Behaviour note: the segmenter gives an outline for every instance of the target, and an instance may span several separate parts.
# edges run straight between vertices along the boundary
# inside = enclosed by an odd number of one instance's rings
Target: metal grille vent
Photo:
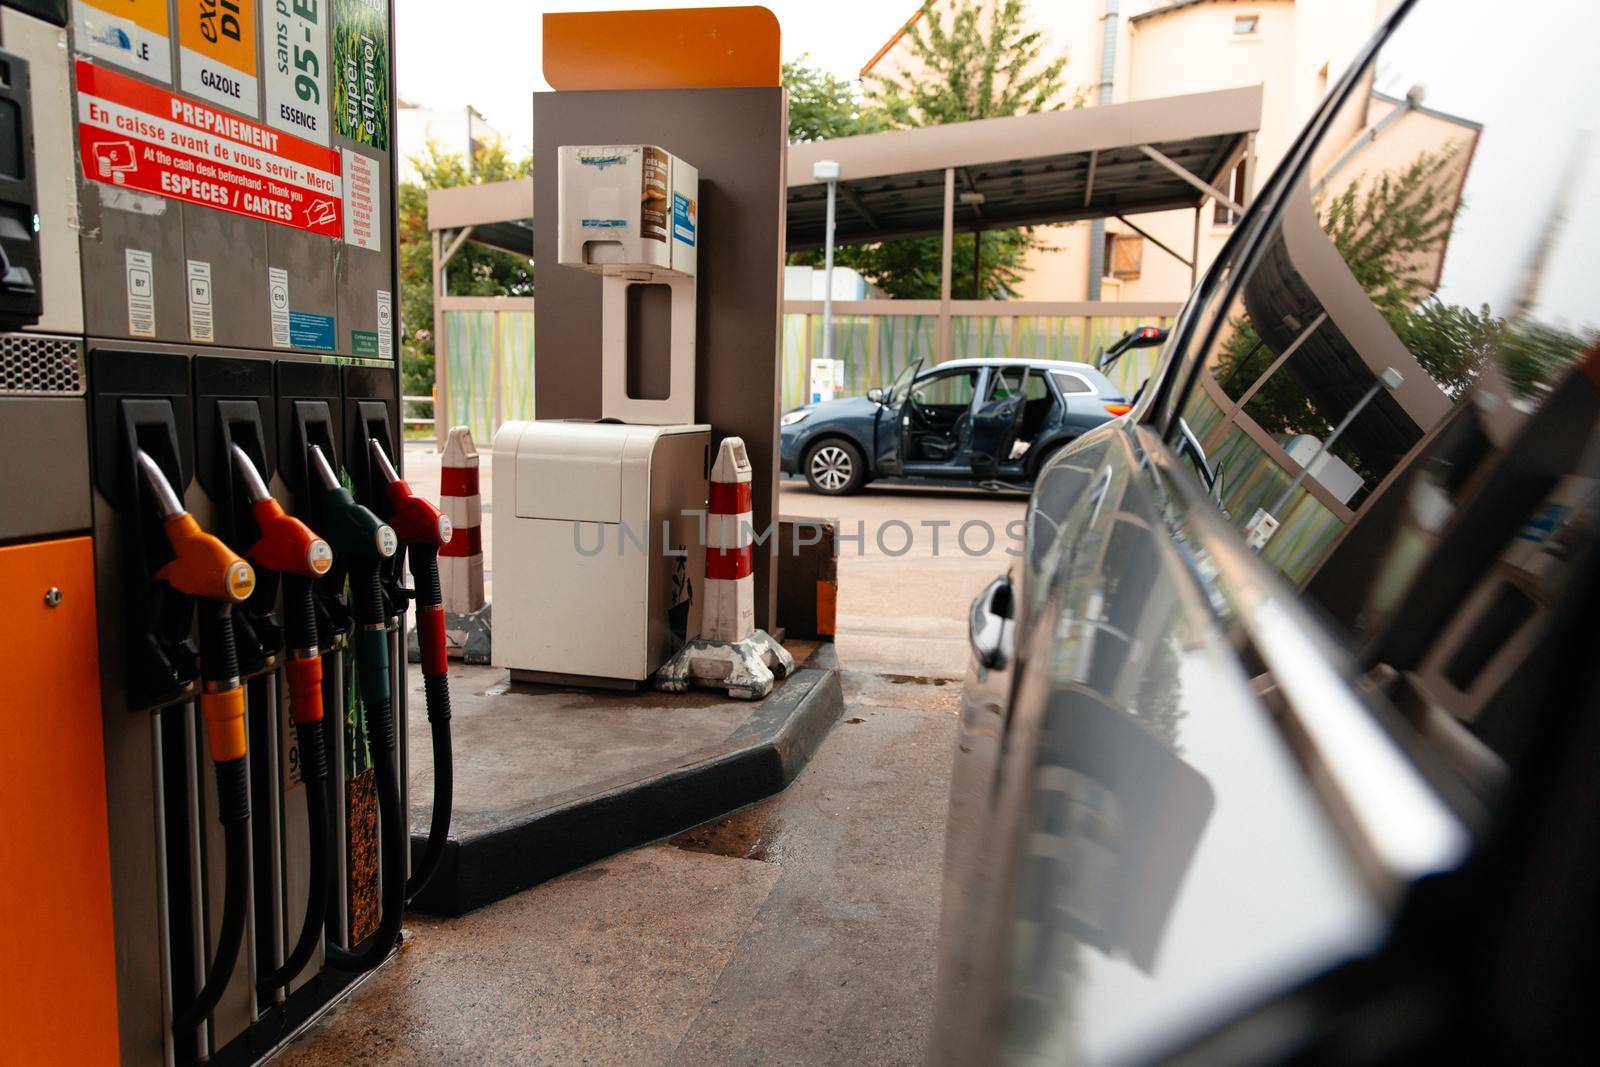
[[[0,395],[82,395],[85,391],[82,353],[80,343],[74,338],[24,334],[0,334]]]

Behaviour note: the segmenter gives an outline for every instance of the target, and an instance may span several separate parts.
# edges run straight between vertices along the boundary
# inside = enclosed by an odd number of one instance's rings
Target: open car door
[[[875,468],[881,474],[898,474],[901,470],[903,419],[903,409],[912,384],[923,365],[923,360],[917,359],[903,370],[894,380],[880,401],[875,428]]]
[[[1026,393],[1026,376],[1030,373],[1039,373],[1024,367],[991,368],[984,398],[974,407],[969,458],[974,476],[981,481],[993,481],[999,478],[999,464],[1009,451],[1023,416]]]

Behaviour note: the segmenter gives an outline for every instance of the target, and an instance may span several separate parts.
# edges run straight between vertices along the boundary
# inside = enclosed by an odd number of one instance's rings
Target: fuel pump
[[[281,574],[289,706],[300,754],[300,774],[307,791],[309,872],[307,901],[300,933],[284,964],[257,982],[258,991],[264,999],[296,977],[312,957],[321,941],[332,874],[327,785],[328,769],[323,721],[322,668],[313,601],[314,582],[329,572],[333,559],[331,547],[298,519],[288,515],[270,493],[261,474],[246,451],[235,443],[230,448],[234,469],[260,536],[246,553],[263,569]]]
[[[133,457],[165,532],[173,556],[153,577],[201,603],[200,641],[201,709],[205,723],[208,750],[214,765],[218,792],[218,817],[225,831],[225,887],[221,928],[203,986],[190,1006],[175,1018],[174,1029],[180,1032],[193,1029],[216,1007],[232,975],[244,933],[249,891],[249,786],[246,767],[245,705],[234,638],[232,608],[248,599],[256,586],[253,568],[218,539],[204,531],[184,507],[160,466],[141,449]]]
[[[418,637],[433,755],[435,793],[429,833],[423,855],[405,888],[408,902],[426,886],[441,861],[451,819],[453,788],[453,759],[444,614],[438,564],[439,549],[452,539],[451,522],[437,507],[415,494],[397,472],[381,440],[373,436],[368,439],[372,460],[383,483],[380,507],[405,549],[414,583]]]
[[[405,898],[405,868],[408,846],[408,829],[400,801],[400,785],[394,754],[396,727],[394,719],[387,614],[380,571],[399,549],[395,531],[362,505],[343,487],[319,445],[308,445],[309,464],[319,492],[313,511],[314,528],[331,543],[334,553],[348,569],[358,687],[367,721],[377,788],[382,879],[381,915],[378,928],[357,950],[328,945],[328,963],[342,971],[366,971],[383,960],[398,939]]]

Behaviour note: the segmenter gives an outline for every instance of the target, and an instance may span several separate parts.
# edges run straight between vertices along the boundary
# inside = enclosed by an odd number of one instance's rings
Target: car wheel
[[[807,451],[802,466],[804,476],[813,490],[825,495],[845,495],[857,491],[866,481],[865,463],[859,449],[849,442],[836,438],[820,441]]]

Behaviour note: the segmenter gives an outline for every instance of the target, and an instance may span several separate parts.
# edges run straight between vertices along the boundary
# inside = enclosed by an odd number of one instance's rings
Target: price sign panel
[[[263,32],[267,54],[266,89],[266,120],[268,124],[324,146],[329,144],[327,92],[327,0],[269,0],[263,15]]]

